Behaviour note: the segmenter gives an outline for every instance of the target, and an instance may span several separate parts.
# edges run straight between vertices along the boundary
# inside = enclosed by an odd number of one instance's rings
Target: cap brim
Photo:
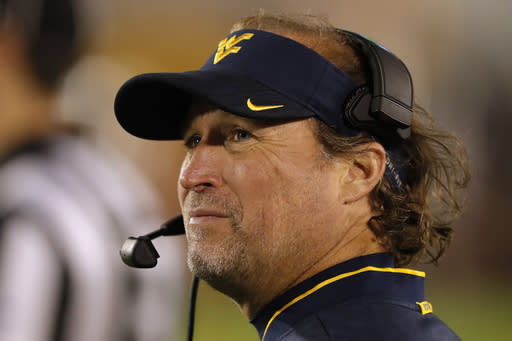
[[[130,133],[141,138],[156,140],[181,140],[184,121],[192,100],[196,97],[205,99],[222,110],[244,117],[260,119],[277,119],[275,120],[306,118],[316,115],[312,111],[282,94],[248,77],[238,74],[223,71],[211,70],[199,70],[180,73],[152,73],[139,75],[130,79],[120,88],[115,99],[114,108],[117,119],[123,128]],[[252,109],[247,104],[249,99],[257,106]]]

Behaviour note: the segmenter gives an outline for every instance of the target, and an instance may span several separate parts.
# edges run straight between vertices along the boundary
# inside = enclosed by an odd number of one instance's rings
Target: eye
[[[193,148],[197,147],[201,140],[201,136],[196,134],[197,135],[193,135],[185,140],[185,146],[188,148]]]
[[[238,128],[234,130],[233,135],[233,140],[238,142],[252,138],[253,136],[251,133],[243,129]]]

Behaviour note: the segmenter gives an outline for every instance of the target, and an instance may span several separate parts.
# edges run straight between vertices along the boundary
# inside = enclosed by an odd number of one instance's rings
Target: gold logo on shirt
[[[245,40],[249,40],[253,37],[254,33],[245,33],[238,37],[235,35],[231,36],[228,40],[228,38],[223,39],[218,45],[218,48],[214,58],[214,64],[216,64],[228,55],[234,53],[238,53],[242,47],[240,46],[236,46],[240,41]]]
[[[431,303],[427,301],[422,301],[424,302],[416,302],[416,304],[420,307],[422,315],[433,313],[433,308]]]

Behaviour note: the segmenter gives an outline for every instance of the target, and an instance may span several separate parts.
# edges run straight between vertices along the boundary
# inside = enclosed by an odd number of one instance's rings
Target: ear
[[[343,186],[343,199],[344,203],[353,203],[368,195],[382,178],[385,170],[386,158],[386,153],[382,145],[376,142],[372,142],[356,147],[356,152],[352,157],[346,175],[342,178]]]

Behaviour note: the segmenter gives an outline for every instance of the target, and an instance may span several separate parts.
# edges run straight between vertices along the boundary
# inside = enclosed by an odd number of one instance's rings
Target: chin
[[[196,252],[189,250],[187,258],[187,263],[190,270],[196,277],[204,281],[217,290],[236,300],[243,295],[245,285],[247,277],[246,259],[242,256],[235,256],[224,254],[217,248],[217,252],[205,252],[205,248],[202,248],[201,252]]]

